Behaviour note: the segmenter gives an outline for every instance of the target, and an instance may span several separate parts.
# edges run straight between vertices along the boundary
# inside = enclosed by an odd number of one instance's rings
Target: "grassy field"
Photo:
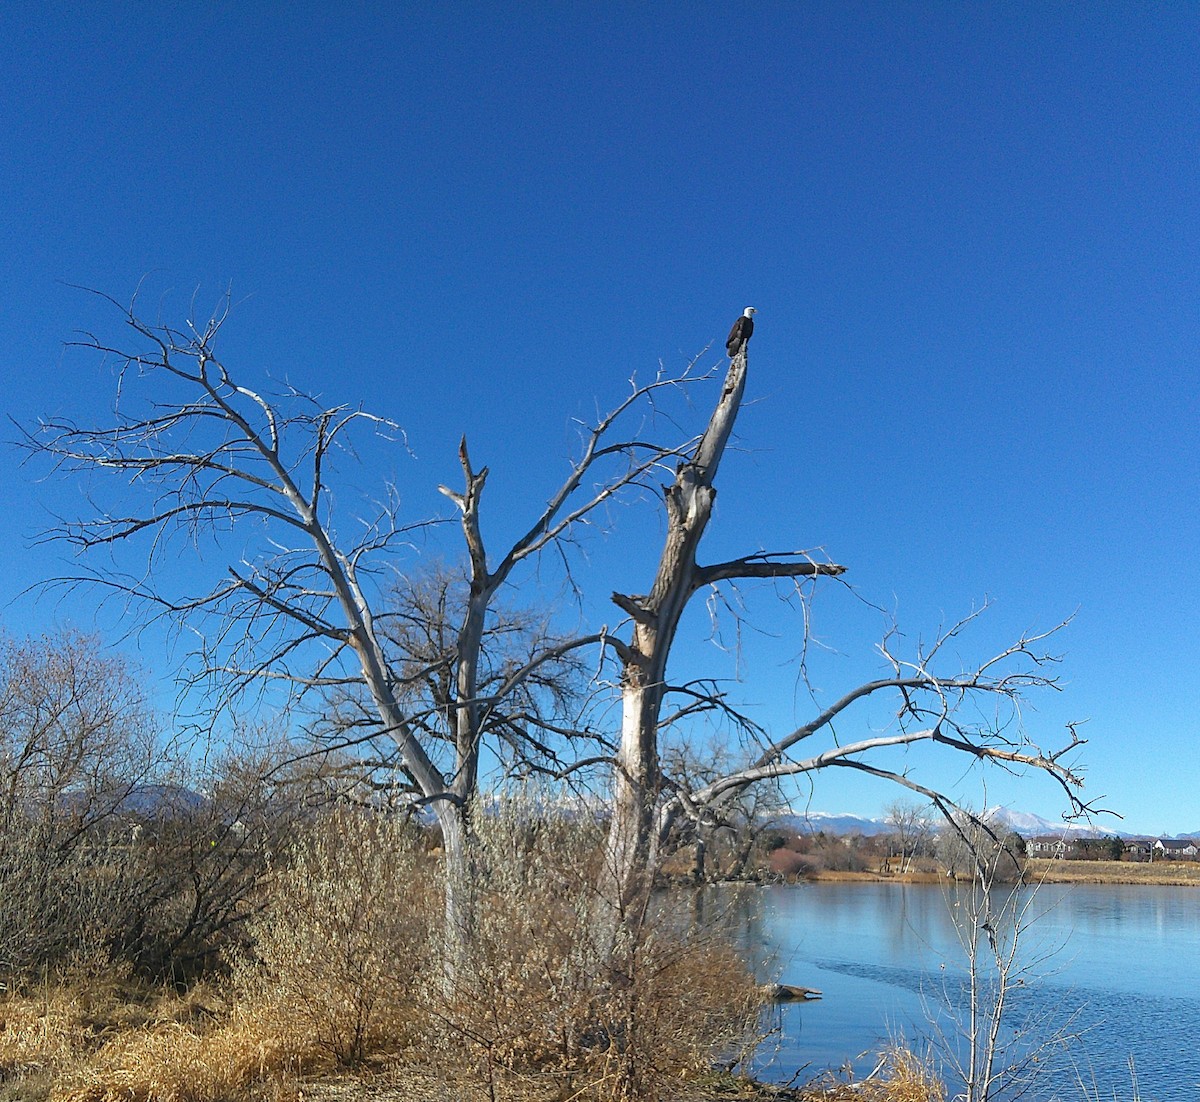
[[[1096,862],[1038,858],[1029,860],[1027,866],[1031,879],[1052,883],[1129,884],[1176,886],[1200,886],[1200,864],[1182,861],[1164,861],[1149,863],[1101,861]]]

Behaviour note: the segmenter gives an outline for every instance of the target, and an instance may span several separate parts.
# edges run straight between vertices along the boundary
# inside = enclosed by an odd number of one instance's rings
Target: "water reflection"
[[[963,1009],[963,955],[954,920],[954,899],[935,886],[831,883],[732,891],[716,889],[696,893],[693,916],[720,923],[752,959],[763,963],[763,977],[824,990],[822,1001],[781,1007],[781,1036],[773,1050],[762,1055],[766,1075],[786,1082],[802,1066],[812,1072],[851,1063],[861,1075],[870,1069],[880,1048],[901,1037],[918,1047],[933,1033],[932,1020]],[[1135,1059],[1142,1099],[1164,1102],[1192,1102],[1200,1091],[1200,892],[1176,888],[1047,885],[1040,889],[1034,905],[1039,916],[1023,942],[1023,952],[1034,965],[1031,976],[1012,995],[1010,1023],[1036,1022],[1040,1035],[1064,1026],[1076,1036],[1067,1048],[1067,1068],[1040,1082],[1030,1102],[1079,1099],[1079,1078],[1106,1098],[1131,1096],[1128,1060]]]

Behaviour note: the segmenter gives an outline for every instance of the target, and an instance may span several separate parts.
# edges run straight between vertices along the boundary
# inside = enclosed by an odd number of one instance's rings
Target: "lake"
[[[1034,1021],[1041,1036],[1061,1027],[1073,1035],[1056,1070],[1039,1078],[1029,1102],[1080,1100],[1079,1081],[1086,1083],[1090,1097],[1109,1101],[1133,1098],[1130,1063],[1132,1059],[1142,1102],[1193,1102],[1200,1097],[1200,890],[1170,887],[1042,885],[1031,906],[1037,917],[1019,941],[1021,961],[1028,969],[1012,993],[1010,1027]],[[822,990],[824,999],[781,1007],[781,1034],[759,1068],[763,1076],[783,1083],[803,1068],[802,1081],[825,1069],[850,1064],[860,1076],[870,1070],[889,1038],[903,1037],[917,1050],[933,1035],[932,1019],[947,1022],[946,1003],[957,1001],[966,960],[953,919],[953,898],[937,885],[831,882],[762,888],[750,893],[715,889],[705,902],[733,916],[743,947],[783,982]]]

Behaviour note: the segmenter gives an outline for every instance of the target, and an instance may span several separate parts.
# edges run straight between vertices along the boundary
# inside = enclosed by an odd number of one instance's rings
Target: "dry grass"
[[[946,1102],[946,1091],[931,1062],[906,1049],[894,1048],[885,1054],[878,1068],[869,1078],[857,1081],[837,1079],[817,1082],[804,1089],[800,1096],[805,1102],[923,1102]]]
[[[127,982],[89,980],[6,995],[0,1003],[0,1100],[25,1102],[61,1096],[64,1084],[101,1054],[147,1032],[164,1030],[187,1031],[223,1012],[222,1004],[211,989],[201,986],[182,996]]]
[[[299,1073],[319,1070],[327,1059],[308,1034],[299,1032],[285,1020],[233,1007],[221,991],[201,983],[184,994],[119,978],[78,980],[6,995],[0,1002],[0,1102],[228,1102],[243,1098],[284,1097]]]
[[[64,989],[50,989],[25,996],[7,996],[0,1005],[0,1079],[0,1099],[9,1100],[46,1098],[58,1069],[72,1064],[99,1045],[98,1034],[105,1029],[103,1020],[111,999],[105,994]]]
[[[907,884],[939,884],[945,882],[945,876],[939,872],[917,870],[906,873],[892,873],[884,874],[874,871],[862,871],[821,869],[813,872],[809,878],[816,881],[843,882],[861,882]]]
[[[486,1102],[490,1099],[555,1102],[569,1096],[580,1101],[611,1098],[620,1078],[616,1065],[605,1075],[567,1077],[552,1061],[538,1068],[532,1052],[489,1080],[467,1061],[445,1066],[415,1066],[408,1057],[393,1064],[379,1058],[352,1071],[338,1070],[331,1053],[293,1016],[272,1015],[263,1007],[229,1006],[210,988],[181,995],[152,993],[125,984],[62,989],[5,999],[0,1039],[3,1102],[308,1102]],[[853,1083],[827,1081],[804,1089],[780,1088],[699,1070],[709,1048],[700,1045],[695,1063],[671,1058],[660,1034],[703,1036],[706,1030],[721,1029],[723,1022],[689,1020],[690,1006],[714,1007],[739,979],[736,958],[705,954],[703,971],[684,953],[672,953],[660,961],[664,1000],[643,1008],[644,1045],[659,1044],[668,1061],[648,1078],[648,1091],[636,1098],[666,1097],[678,1102],[836,1102],[853,1098],[870,1102],[945,1102],[926,1067],[908,1053],[891,1053],[883,1076]]]
[[[275,1022],[239,1015],[216,1028],[204,1031],[178,1024],[164,1024],[121,1036],[105,1046],[94,1058],[63,1077],[51,1096],[51,1102],[220,1102],[249,1097],[294,1098],[299,1075],[319,1070],[328,1057],[307,1038],[289,1033]]]
[[[803,1087],[773,1085],[734,1075],[713,1073],[676,1082],[669,1096],[673,1102],[946,1102],[946,1090],[928,1065],[913,1053],[898,1049],[885,1055],[877,1072],[869,1079],[853,1081],[831,1076]],[[405,1070],[363,1078],[358,1076],[343,1078],[328,1077],[305,1085],[302,1093],[306,1102],[487,1102],[488,1096],[479,1083],[451,1082],[434,1075]],[[595,1096],[572,1093],[551,1077],[531,1078],[524,1081],[517,1096],[523,1102],[581,1102]]]
[[[1035,882],[1058,883],[1158,885],[1167,886],[1200,886],[1200,863],[1180,861],[1162,861],[1150,863],[1109,861],[1075,861],[1058,859],[1030,858],[1026,866],[1029,878]]]
[[[1027,879],[1037,883],[1128,884],[1173,886],[1200,886],[1200,863],[1181,861],[1164,861],[1149,863],[1114,861],[1081,861],[1041,858],[1029,858],[1025,864]],[[872,871],[818,870],[810,878],[819,881],[891,883],[944,883],[944,875],[928,872],[884,875]]]

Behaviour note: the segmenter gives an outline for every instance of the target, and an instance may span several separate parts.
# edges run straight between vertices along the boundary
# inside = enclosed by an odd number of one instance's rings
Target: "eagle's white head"
[[[743,316],[748,318],[753,316],[757,312],[755,308],[751,307],[747,307],[744,311]]]

